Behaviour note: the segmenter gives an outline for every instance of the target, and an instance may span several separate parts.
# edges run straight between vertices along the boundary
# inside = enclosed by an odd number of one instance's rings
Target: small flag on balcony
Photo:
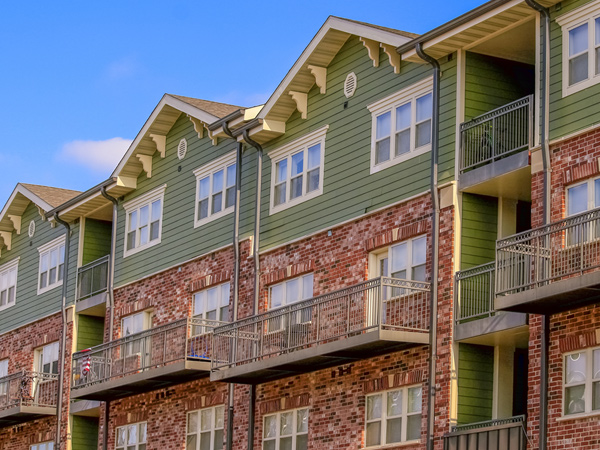
[[[83,376],[87,375],[90,371],[91,363],[91,354],[88,354],[83,360],[81,370]],[[89,349],[85,349],[84,352],[88,352],[91,350]]]

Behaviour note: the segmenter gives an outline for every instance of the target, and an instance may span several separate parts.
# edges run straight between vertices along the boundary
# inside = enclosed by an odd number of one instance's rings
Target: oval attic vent
[[[357,85],[357,78],[354,72],[348,74],[345,80],[344,85],[344,93],[347,98],[349,98],[353,96],[355,92]]]
[[[36,221],[32,220],[29,225],[28,230],[28,234],[31,239],[34,235],[35,231],[35,222]]]
[[[178,146],[177,155],[179,160],[181,160],[185,157],[187,150],[187,141],[184,137],[183,139],[181,139]]]

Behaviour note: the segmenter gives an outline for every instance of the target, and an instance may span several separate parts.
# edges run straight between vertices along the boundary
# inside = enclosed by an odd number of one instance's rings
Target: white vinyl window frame
[[[369,274],[372,279],[381,276],[416,281],[426,281],[427,235],[421,235],[393,244],[386,248],[371,253],[369,259]]]
[[[421,385],[414,385],[367,395],[365,399],[365,448],[372,448],[410,442],[419,442],[421,435],[422,405],[422,397],[423,391]],[[418,436],[413,430],[413,435],[410,435],[409,420],[414,424],[418,423]],[[417,394],[413,397],[414,403],[410,403],[411,395]],[[399,425],[399,429],[390,429]]]
[[[323,194],[324,176],[324,159],[326,134],[330,125],[326,125],[306,135],[268,153],[271,160],[270,207],[270,214],[274,214],[314,198]],[[317,187],[309,186],[311,174],[318,174]],[[292,162],[298,160],[303,168],[297,173],[293,172]],[[292,196],[292,184],[301,186],[301,194]],[[318,162],[313,159],[318,148]],[[311,165],[309,160],[313,160]]]
[[[236,164],[236,152],[232,152],[196,169],[193,172],[196,178],[196,187],[194,217],[194,227],[196,228],[233,212],[235,204],[236,182],[237,169]]]
[[[211,331],[217,322],[229,322],[229,314],[230,294],[231,288],[230,281],[219,285],[210,287],[194,293],[192,303],[192,313],[194,318],[199,319],[206,323],[206,327],[198,325],[193,327],[193,335],[203,334]]]
[[[600,207],[600,177],[585,180],[565,187],[565,212],[566,218],[592,210]],[[600,230],[596,220],[570,227],[565,231],[566,246],[576,245],[580,243],[582,233],[584,242],[590,242],[600,239]]]
[[[372,174],[431,151],[431,141],[432,113],[424,118],[417,118],[417,104],[433,93],[433,77],[428,77],[394,94],[377,101],[367,106],[372,116],[370,172]],[[417,127],[425,125],[429,121],[429,142],[418,146],[416,141]],[[409,131],[409,148],[407,152],[396,155],[396,141],[400,139],[400,135]],[[397,119],[398,111],[410,105],[410,124],[406,126],[404,124],[398,125],[402,128],[397,129]],[[377,161],[378,143],[389,140],[389,159],[382,161]],[[389,115],[389,134],[378,137],[377,132],[381,119]]]
[[[18,271],[19,257],[0,266],[0,311],[15,305],[16,301]]]
[[[59,374],[59,341],[50,343],[36,349],[34,353],[34,370],[37,372],[47,374]]]
[[[285,281],[269,286],[269,309],[273,309],[306,300],[313,297],[314,287],[314,273],[309,273],[301,276],[285,280]]]
[[[264,415],[263,423],[262,450],[281,450],[285,448],[293,450],[308,450],[308,442],[309,408],[300,408],[296,409],[283,411],[274,414]]]
[[[558,17],[556,21],[562,30],[562,93],[563,97],[576,93],[600,82],[600,0],[595,0]],[[576,63],[587,62],[587,76],[578,81],[571,82],[570,75],[571,62]],[[578,31],[585,33],[578,36],[587,36],[586,48],[577,49],[570,45],[572,39]]]
[[[52,441],[46,441],[48,442],[44,442],[30,445],[30,450],[54,450],[54,445],[56,444]]]
[[[164,196],[167,184],[165,184],[154,189],[144,194],[125,202],[123,206],[125,213],[124,258],[132,255],[161,243],[164,212]],[[157,230],[156,234],[153,238],[153,230]]]
[[[6,400],[2,397],[7,394],[8,390],[8,382],[2,382],[2,379],[8,376],[8,372],[9,360],[7,359],[2,359],[4,360],[0,360],[0,403],[4,400]]]
[[[44,293],[62,285],[64,276],[65,246],[65,235],[61,236],[47,243],[42,246],[38,247],[39,257],[39,263],[37,285],[37,295]]]
[[[187,412],[186,441],[185,450],[199,450],[203,449],[210,450],[220,450],[223,448],[224,434],[224,405],[220,405],[193,411]],[[208,438],[208,446],[201,444]]]
[[[583,416],[591,414],[600,414],[600,347],[593,347],[563,354],[562,403],[562,417],[572,417]]]
[[[137,422],[139,423],[130,424],[115,428],[115,450],[146,450],[147,446],[147,422]]]
[[[121,338],[133,335],[149,329],[152,327],[152,310],[146,310],[125,316],[121,320]],[[122,353],[123,357],[129,357],[137,354],[141,356],[149,352],[151,348],[142,348],[150,344],[150,338],[146,338],[144,339],[133,339],[128,342],[125,342],[122,347]]]

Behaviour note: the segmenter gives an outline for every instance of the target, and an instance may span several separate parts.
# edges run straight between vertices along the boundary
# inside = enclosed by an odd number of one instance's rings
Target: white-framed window
[[[562,28],[562,55],[563,73],[563,96],[572,94],[600,82],[600,1],[596,0],[588,3],[583,6],[558,17],[556,21]]]
[[[54,442],[52,441],[48,441],[42,443],[34,444],[30,445],[30,450],[54,450]]]
[[[270,203],[270,214],[276,213],[323,194],[324,158],[326,133],[329,127],[327,125],[321,128],[270,152],[269,156],[272,162],[271,172]]]
[[[287,280],[281,283],[270,286],[270,309],[272,309],[291,304],[313,297],[313,291],[314,277],[312,273],[309,273],[302,276]]]
[[[8,382],[2,382],[1,379],[8,376],[8,366],[9,360],[7,359],[3,359],[5,360],[0,360],[0,405],[4,401],[6,400],[1,397],[6,395],[8,391]]]
[[[0,266],[0,311],[14,305],[16,301],[16,296],[17,278],[19,258],[17,258]]]
[[[199,168],[194,171],[196,178],[196,197],[194,227],[197,227],[230,213],[234,211],[236,188],[236,153],[232,152]]]
[[[162,221],[164,201],[164,195],[166,184],[122,204],[126,213],[126,225],[124,257],[131,255],[160,243],[162,234]]]
[[[59,342],[56,341],[39,348],[35,350],[35,371],[46,374],[59,374]]]
[[[38,295],[62,285],[64,276],[65,248],[65,237],[64,235],[38,248],[39,256],[40,254],[39,265],[38,290]]]
[[[186,450],[222,450],[224,437],[224,406],[221,405],[190,412],[187,415]]]
[[[564,355],[563,380],[563,416],[590,413],[596,411],[600,411],[600,348],[590,348]]]
[[[600,178],[593,178],[566,187],[566,215],[567,217],[582,213],[600,207]],[[600,229],[599,224],[595,221],[586,221],[586,222],[570,227],[566,230],[566,241],[567,245],[574,245],[579,243],[583,240],[585,242],[591,241],[600,238]]]
[[[121,325],[121,337],[126,337],[143,331],[151,328],[152,324],[152,315],[151,311],[142,311],[122,318]],[[134,339],[125,343],[123,346],[123,356],[126,357],[138,354],[141,355],[151,350],[149,349],[150,338],[143,339],[139,339]],[[142,348],[145,346],[149,348]]]
[[[263,437],[262,450],[308,450],[308,418],[309,412],[308,408],[297,409],[264,416]]]
[[[429,77],[398,92],[367,106],[372,115],[371,164],[371,173],[375,173],[381,170],[431,150],[432,128],[432,78]]]
[[[366,438],[366,447],[378,446],[410,441],[419,440],[421,436],[422,389],[419,384],[419,386],[411,386],[366,396],[365,430]]]
[[[230,283],[227,282],[220,285],[208,288],[198,292],[193,295],[193,317],[205,321],[208,327],[202,326],[195,326],[193,331],[194,335],[202,334],[210,331],[215,321],[224,322],[229,322]]]
[[[147,443],[147,422],[141,422],[139,423],[131,424],[119,427],[116,428],[116,441],[115,450],[145,450]]]
[[[426,270],[427,240],[426,236],[419,236],[399,243],[392,245],[386,249],[376,252],[371,255],[370,262],[371,266],[370,275],[373,277],[381,276],[416,281],[426,281]]]

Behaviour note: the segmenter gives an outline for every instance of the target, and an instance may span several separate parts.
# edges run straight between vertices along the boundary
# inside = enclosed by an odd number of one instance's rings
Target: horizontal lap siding
[[[467,344],[459,344],[458,392],[458,414],[457,421],[459,425],[491,420],[492,416],[494,348],[486,346]]]
[[[99,317],[83,315],[79,315],[78,318],[77,341],[76,346],[78,351],[86,349],[103,343],[104,327],[104,317]]]
[[[462,270],[489,262],[495,261],[495,245],[497,237],[498,207],[498,199],[494,197],[483,196],[464,193],[462,197],[462,213],[461,266]]]
[[[0,311],[0,334],[60,311],[62,302],[62,286],[56,287],[40,295],[37,294],[39,271],[39,247],[65,234],[65,227],[58,225],[52,228],[49,222],[44,222],[39,214],[38,208],[31,202],[22,215],[22,227],[20,236],[13,230],[12,239],[12,247],[10,251],[3,249],[0,260],[0,266],[19,257],[15,306]],[[74,223],[71,227],[71,241],[68,280],[67,303],[72,303],[74,301],[77,264],[79,225]],[[28,228],[31,220],[35,220],[35,233],[32,239],[28,237]]]
[[[84,232],[83,230],[84,238],[82,243],[83,247],[82,266],[109,254],[110,252],[110,244],[112,227],[110,222],[95,220],[89,218],[85,220]]]

